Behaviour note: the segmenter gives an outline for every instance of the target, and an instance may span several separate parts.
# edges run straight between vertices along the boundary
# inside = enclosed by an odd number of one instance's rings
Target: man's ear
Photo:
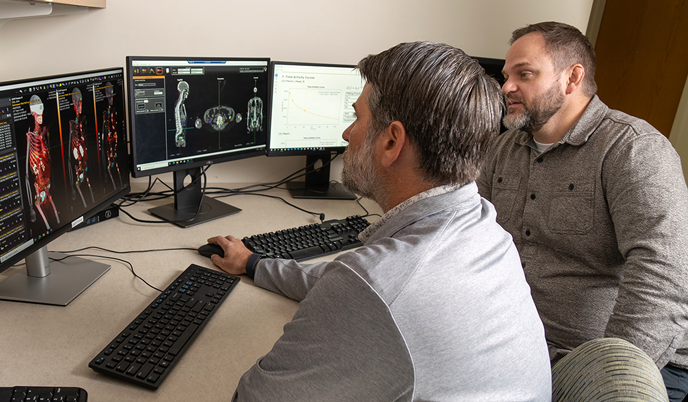
[[[381,162],[384,167],[390,167],[399,157],[407,141],[407,135],[404,125],[399,121],[395,121],[390,124],[382,135],[381,139],[383,144]]]
[[[566,90],[566,94],[571,94],[577,89],[581,87],[583,83],[583,79],[585,75],[585,71],[584,67],[580,64],[576,64],[569,68],[569,72],[567,82]]]

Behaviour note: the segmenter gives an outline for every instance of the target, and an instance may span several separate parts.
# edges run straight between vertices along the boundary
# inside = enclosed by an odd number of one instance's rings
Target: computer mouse
[[[224,251],[220,245],[216,244],[212,244],[208,243],[208,244],[203,245],[198,248],[198,252],[202,255],[209,258],[214,254],[218,254],[220,257],[224,257]]]

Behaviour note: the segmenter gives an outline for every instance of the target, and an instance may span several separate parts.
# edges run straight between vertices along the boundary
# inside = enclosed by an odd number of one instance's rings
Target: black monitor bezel
[[[493,78],[499,83],[500,87],[504,84],[504,77],[502,73],[503,68],[505,63],[504,59],[470,56],[474,59],[477,60],[486,73]]]
[[[4,261],[0,261],[0,273],[5,271],[38,250],[46,246],[75,227],[83,221],[95,215],[106,208],[114,202],[130,192],[131,186],[128,171],[121,175],[124,182],[124,188],[107,199],[89,210],[87,215],[83,215],[79,218],[63,224],[41,239],[36,240],[33,244],[19,251]],[[123,66],[107,68],[51,75],[49,76],[33,77],[4,82],[0,82],[0,87],[14,85],[39,83],[43,81],[52,81],[87,75],[92,75],[105,74],[111,71],[119,71],[122,75],[122,79],[125,79]],[[126,121],[122,128],[126,131]],[[122,137],[127,138],[126,132]]]
[[[141,171],[137,170],[136,153],[136,133],[134,125],[133,112],[134,105],[132,91],[133,84],[132,67],[132,61],[189,61],[193,60],[200,61],[230,61],[265,62],[269,76],[270,72],[270,58],[264,57],[222,57],[188,56],[184,57],[176,56],[126,56],[126,91],[130,157],[130,169],[132,177],[137,178],[197,168],[225,162],[266,155],[267,141],[269,134],[269,119],[265,119],[266,143],[262,148],[242,150],[220,155],[215,155],[204,158],[200,158],[192,162]],[[270,77],[268,76],[268,97],[267,106],[269,116]]]
[[[346,150],[347,146],[328,147],[318,150],[305,149],[293,150],[283,150],[273,149],[270,147],[272,132],[270,129],[267,137],[266,152],[268,157],[283,156],[298,156],[342,154]],[[269,101],[269,109],[270,114],[268,120],[268,124],[271,129],[273,106],[273,97],[275,73],[275,65],[279,64],[284,65],[309,66],[326,67],[335,67],[356,69],[358,66],[351,64],[341,64],[323,63],[305,62],[283,61],[272,61],[270,64],[270,72],[269,81],[270,92],[268,97]]]

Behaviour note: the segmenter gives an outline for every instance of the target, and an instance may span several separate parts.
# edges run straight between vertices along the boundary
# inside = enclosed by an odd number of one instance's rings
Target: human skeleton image
[[[186,133],[185,135],[187,117],[186,108],[183,102],[187,99],[189,92],[189,84],[183,80],[179,80],[177,87],[179,95],[174,109],[175,125],[176,126],[175,143],[178,147],[186,147]]]
[[[101,138],[105,153],[106,170],[115,189],[117,189],[113,175],[113,169],[116,170],[119,180],[120,186],[123,185],[122,179],[117,160],[118,130],[117,132],[117,113],[113,105],[114,101],[114,91],[111,83],[107,81],[105,88],[106,98],[108,102],[107,109],[103,111],[103,129]]]
[[[248,105],[247,124],[247,128],[249,133],[253,132],[253,133],[263,130],[263,102],[261,98],[255,96],[249,100]],[[254,94],[257,94],[257,82],[254,82],[254,88],[253,90]]]
[[[244,119],[241,113],[237,113],[233,107],[220,104],[219,95],[217,105],[206,109],[201,116],[195,117],[188,116],[187,107],[185,103],[194,89],[198,91],[199,89],[194,87],[187,81],[180,78],[177,82],[177,89],[178,95],[174,104],[174,129],[175,135],[174,140],[175,146],[182,148],[186,147],[189,140],[187,133],[189,129],[202,130],[217,133],[229,131],[235,124],[241,123]],[[257,82],[255,82],[253,90],[254,96],[248,101],[246,122],[248,133],[256,133],[263,130],[263,100],[257,96]],[[218,81],[218,93],[222,94],[222,88],[226,83],[221,77]],[[187,127],[187,121],[193,121],[193,127]]]
[[[95,203],[93,192],[87,175],[88,167],[88,154],[85,136],[85,119],[82,113],[82,107],[83,101],[81,91],[76,87],[72,92],[72,98],[74,110],[76,115],[74,120],[69,121],[70,135],[70,159],[69,168],[72,196],[72,200],[76,200],[75,189],[81,197],[84,207],[88,206],[87,205],[81,190],[81,185],[85,182],[90,193],[92,202]]]
[[[37,217],[35,211],[38,211],[44,222],[47,229],[50,230],[50,224],[49,224],[44,211],[45,206],[50,205],[58,225],[60,221],[57,209],[50,193],[51,181],[51,163],[48,142],[48,127],[43,126],[43,118],[44,106],[42,100],[36,94],[30,97],[29,106],[34,122],[34,128],[26,133],[27,138],[26,177],[27,196],[32,203],[29,209],[31,222],[35,222]]]

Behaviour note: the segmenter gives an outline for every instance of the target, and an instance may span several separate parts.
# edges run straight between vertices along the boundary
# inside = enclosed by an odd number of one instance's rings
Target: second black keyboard
[[[327,220],[320,224],[314,224],[246,237],[242,241],[251,250],[271,258],[283,258],[299,260],[304,260],[338,252],[360,246],[361,242],[358,238],[359,233],[366,229],[370,223],[363,217],[356,215],[337,220]]]
[[[55,387],[33,386],[16,386],[14,387],[0,387],[0,402],[24,402],[28,401],[63,402],[86,402],[88,399],[88,394],[83,388],[73,387]]]
[[[239,277],[192,264],[183,272],[89,363],[89,367],[98,372],[116,377],[148,388],[157,389],[215,312],[217,308],[227,297],[239,281]]]

